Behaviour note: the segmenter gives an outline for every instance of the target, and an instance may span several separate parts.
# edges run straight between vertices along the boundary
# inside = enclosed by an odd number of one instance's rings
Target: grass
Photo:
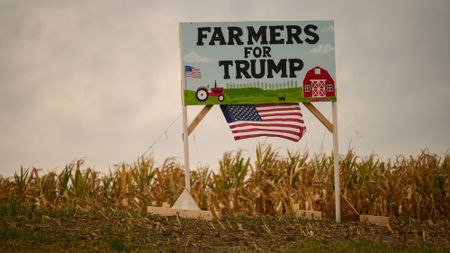
[[[325,243],[310,239],[303,240],[295,243],[287,249],[287,252],[341,252],[345,253],[350,252],[382,253],[397,252],[402,252],[406,253],[414,251],[415,252],[447,252],[448,248],[434,247],[412,248],[396,245],[392,245],[384,243],[381,243],[366,239],[358,237],[350,240],[341,240],[333,241],[330,243]]]
[[[268,252],[409,252],[448,252],[450,245],[448,234],[449,220],[435,223],[395,224],[391,229],[354,223],[338,224],[326,221],[308,221],[295,218],[266,216],[255,217],[245,216],[224,216],[219,220],[210,221],[179,219],[175,217],[164,217],[154,216],[143,213],[133,213],[100,209],[88,211],[79,211],[73,214],[59,214],[44,212],[23,216],[0,216],[0,252],[169,252],[251,252],[255,251]],[[423,233],[434,236],[422,237]]]
[[[258,88],[243,88],[239,89],[225,89],[224,94],[225,99],[222,103],[218,101],[217,97],[210,96],[206,101],[202,102],[198,101],[195,96],[195,91],[191,90],[185,90],[185,101],[186,105],[196,105],[219,104],[250,104],[273,103],[279,103],[306,102],[310,102],[310,98],[304,98],[303,95],[302,88],[289,88],[274,90],[265,90]],[[330,101],[334,101],[337,99],[334,97],[329,97]]]

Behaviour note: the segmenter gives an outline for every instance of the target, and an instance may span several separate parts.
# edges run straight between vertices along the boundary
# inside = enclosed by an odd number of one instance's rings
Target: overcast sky
[[[72,1],[50,0],[34,1],[0,0],[0,175],[10,176],[22,166],[42,168],[47,172],[83,157],[88,165],[100,171],[106,171],[119,161],[132,162],[163,134],[150,150],[160,165],[166,157],[176,156],[182,162],[181,118],[177,119],[181,113],[179,31],[179,22],[316,20],[335,20],[336,80],[338,91],[339,139],[341,153],[345,153],[349,146],[362,156],[375,152],[385,158],[401,154],[416,154],[425,148],[442,155],[450,148],[450,28],[450,1],[360,1],[246,1],[242,0],[220,1]],[[225,151],[243,149],[245,155],[252,156],[258,143],[264,142],[280,149],[282,154],[286,149],[330,153],[332,149],[331,134],[302,106],[308,130],[303,139],[298,143],[270,138],[264,138],[235,142],[217,105],[211,111],[195,131],[190,140],[192,168],[202,162],[217,170],[217,162]],[[331,104],[316,104],[330,118]],[[188,107],[190,121],[202,107]]]

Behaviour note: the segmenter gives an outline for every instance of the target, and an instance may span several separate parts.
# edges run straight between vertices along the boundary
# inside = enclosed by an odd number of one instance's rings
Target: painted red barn
[[[335,83],[334,81],[326,69],[317,66],[307,71],[307,72],[303,81],[303,93],[305,98],[312,98],[313,100],[317,99],[319,100],[324,98],[329,97],[335,96]]]

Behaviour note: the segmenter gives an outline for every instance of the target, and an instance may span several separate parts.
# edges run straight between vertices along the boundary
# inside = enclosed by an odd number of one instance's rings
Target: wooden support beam
[[[213,220],[214,218],[211,212],[210,211],[194,210],[184,209],[180,209],[161,207],[157,207],[149,206],[148,205],[147,210],[148,213],[163,216],[177,216],[177,215],[182,218],[197,219],[209,220]]]
[[[306,107],[321,123],[332,133],[333,133],[333,124],[317,109],[314,105],[309,102],[305,102],[303,103]]]
[[[305,219],[316,220],[322,220],[323,214],[321,211],[303,210],[299,210],[298,212],[298,216]]]
[[[188,135],[190,135],[197,126],[205,116],[210,110],[211,109],[213,105],[205,105],[205,106],[195,118],[190,124],[188,128]]]
[[[389,217],[383,216],[364,215],[360,215],[360,222],[364,223],[373,224],[381,226],[389,227]]]
[[[297,203],[298,204],[294,204],[293,208],[296,216],[304,219],[317,220],[321,220],[323,217],[323,212],[319,211],[309,210],[300,210],[299,208],[299,204]]]

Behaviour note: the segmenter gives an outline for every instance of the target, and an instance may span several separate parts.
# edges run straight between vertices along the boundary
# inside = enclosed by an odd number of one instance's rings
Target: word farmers
[[[264,45],[287,44],[301,44],[305,42],[309,44],[316,44],[319,40],[319,36],[317,32],[318,27],[312,24],[308,24],[303,27],[298,25],[286,25],[260,26],[256,28],[253,26],[248,26],[245,28],[236,26],[218,27],[197,27],[197,46],[202,46],[207,45],[211,46],[220,45],[252,45],[257,44]]]

